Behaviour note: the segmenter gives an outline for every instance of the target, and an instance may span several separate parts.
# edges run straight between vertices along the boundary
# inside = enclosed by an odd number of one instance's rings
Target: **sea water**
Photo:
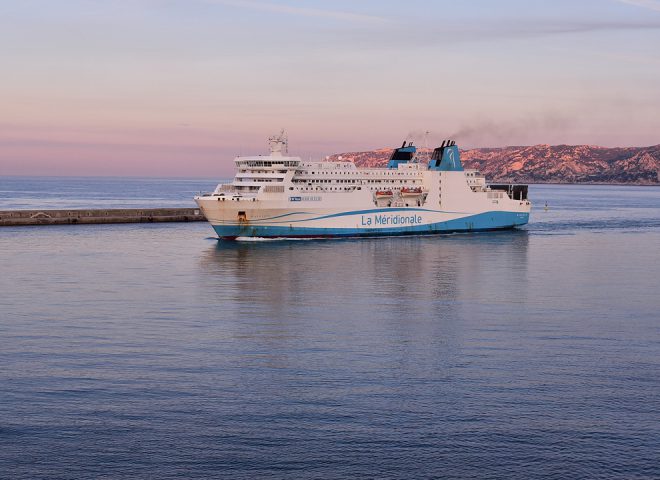
[[[656,478],[660,477],[660,188],[649,187],[579,186],[533,186],[529,188],[534,207],[528,227],[510,232],[398,238],[253,242],[219,242],[206,223],[17,227],[0,227],[0,478],[82,478]],[[94,179],[13,179],[0,179],[0,209],[132,206],[193,206],[190,196],[215,184],[208,180]],[[27,191],[49,190],[45,199]]]

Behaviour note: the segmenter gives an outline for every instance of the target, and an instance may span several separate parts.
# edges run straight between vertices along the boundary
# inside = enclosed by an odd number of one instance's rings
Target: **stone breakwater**
[[[204,221],[205,217],[198,208],[158,208],[156,209],[97,209],[53,210],[22,210],[0,211],[0,226],[56,225],[97,224],[130,223],[185,222]]]

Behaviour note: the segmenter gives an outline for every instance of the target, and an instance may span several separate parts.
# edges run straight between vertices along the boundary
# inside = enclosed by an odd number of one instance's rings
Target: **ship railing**
[[[362,190],[361,183],[357,185],[343,186],[329,186],[319,185],[313,184],[313,191],[317,191],[325,193],[343,193],[352,192],[356,190]],[[338,188],[335,190],[332,188]]]
[[[282,185],[267,185],[263,186],[261,191],[265,193],[283,193],[284,191],[284,186]]]

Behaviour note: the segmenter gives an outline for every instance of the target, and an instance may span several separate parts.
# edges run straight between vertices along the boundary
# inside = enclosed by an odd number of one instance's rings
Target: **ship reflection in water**
[[[355,367],[355,361],[345,362],[348,351],[375,370],[383,363],[410,363],[412,369],[396,373],[404,377],[418,377],[417,369],[424,365],[430,368],[450,365],[456,349],[466,341],[465,334],[481,316],[492,317],[497,304],[511,306],[525,301],[526,293],[528,234],[525,230],[498,233],[428,237],[319,241],[220,242],[207,250],[200,260],[203,296],[223,308],[215,314],[232,335],[250,338],[263,348],[263,355],[273,358],[283,352],[291,368],[309,368],[311,351],[324,352],[315,361],[347,371]],[[480,348],[479,339],[470,338],[471,348]],[[308,354],[294,356],[291,349]],[[287,384],[282,382],[277,389],[287,389]]]
[[[389,316],[400,308],[412,314],[426,308],[474,298],[475,291],[487,287],[489,294],[504,301],[511,296],[524,295],[527,258],[528,233],[524,231],[467,235],[450,235],[436,238],[426,237],[324,241],[320,240],[244,242],[219,242],[206,253],[200,262],[202,273],[208,277],[207,287],[217,288],[215,295],[230,295],[226,299],[274,313],[290,306],[319,306],[322,313],[326,307],[339,308],[355,304],[364,305],[364,298],[372,299],[369,310],[371,314]],[[502,269],[492,268],[499,264]],[[434,313],[433,309],[423,313]]]

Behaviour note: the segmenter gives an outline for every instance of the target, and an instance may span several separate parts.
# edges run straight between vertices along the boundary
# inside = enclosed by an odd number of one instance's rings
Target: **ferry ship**
[[[288,143],[285,133],[269,138],[270,155],[238,156],[234,160],[237,171],[232,182],[218,185],[213,192],[196,196],[195,200],[220,239],[239,239],[245,237],[283,238],[350,237],[434,234],[512,229],[528,223],[531,204],[527,197],[528,185],[496,185],[487,183],[485,177],[476,170],[463,169],[456,141],[447,140],[434,150],[429,158],[422,160],[411,141],[394,150],[385,168],[358,168],[354,163],[345,161],[303,161],[298,157],[288,156]]]

